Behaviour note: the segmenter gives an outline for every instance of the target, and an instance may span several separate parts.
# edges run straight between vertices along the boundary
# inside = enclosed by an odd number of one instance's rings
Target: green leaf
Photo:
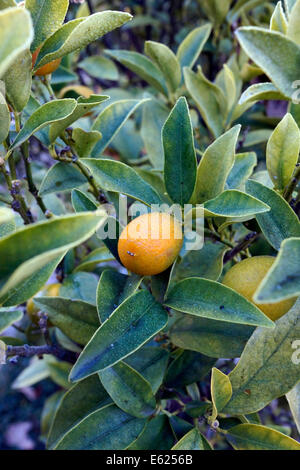
[[[98,282],[98,278],[94,274],[82,272],[78,272],[70,275],[65,278],[59,292],[61,297],[67,298],[75,300],[82,300],[91,304],[96,305],[96,290]]]
[[[147,422],[146,426],[141,434],[136,441],[133,442],[128,448],[129,451],[146,450],[169,450],[174,442],[174,435],[168,420],[167,416],[161,414],[154,417],[154,418]]]
[[[15,233],[0,239],[0,258],[3,262],[0,267],[0,296],[2,303],[4,297],[9,295],[10,290],[17,286],[45,267],[48,263],[53,262],[73,247],[81,243],[92,236],[99,226],[103,221],[102,215],[96,213],[87,213],[65,216],[37,223],[33,225],[18,229]]]
[[[82,61],[78,63],[78,67],[83,69],[91,76],[103,80],[110,80],[117,81],[119,78],[119,74],[118,69],[113,61],[107,58],[99,56],[93,56],[89,57],[85,57]]]
[[[158,42],[152,41],[145,41],[145,52],[152,60],[158,67],[163,74],[165,78],[168,89],[170,93],[174,93],[177,89],[180,84],[181,80],[181,69],[180,64],[176,56],[170,48],[164,44]]]
[[[18,310],[9,310],[2,308],[0,308],[0,333],[16,322],[20,320],[23,316],[22,311]]]
[[[91,156],[99,158],[102,153],[126,122],[131,115],[135,112],[138,107],[147,102],[147,99],[139,100],[128,99],[126,100],[115,101],[104,109],[93,123],[92,130],[101,132],[102,138],[96,145],[93,150]]]
[[[52,324],[56,326],[71,339],[76,342],[83,345],[87,343],[95,332],[99,326],[99,321],[96,308],[95,306],[86,302],[79,300],[75,300],[58,297],[38,297],[34,299],[34,303],[43,311],[47,313]]]
[[[83,258],[81,262],[76,268],[73,272],[84,271],[91,271],[95,269],[100,263],[103,263],[114,260],[114,257],[106,246],[102,246],[102,247],[95,249],[84,258]]]
[[[224,254],[229,248],[220,243],[214,243],[209,241],[206,242],[201,250],[193,251],[188,251],[175,265],[173,273],[173,278],[178,281],[188,277],[199,277],[216,281],[220,277],[223,267],[223,262]]]
[[[298,442],[282,433],[267,427],[255,424],[240,424],[233,427],[228,430],[225,436],[229,443],[237,450],[300,450],[300,445]]]
[[[270,28],[271,30],[280,32],[286,35],[288,26],[287,18],[283,9],[282,1],[278,1],[275,8],[270,21]]]
[[[181,348],[199,352],[210,357],[219,358],[219,357],[230,358],[239,357],[243,350],[247,341],[253,332],[255,328],[245,325],[231,323],[186,315],[183,315],[174,325],[171,330],[171,342]]]
[[[169,307],[182,312],[201,317],[233,323],[237,323],[257,326],[274,327],[274,323],[270,320],[255,306],[233,290],[217,282],[205,279],[197,278],[187,278],[174,286],[169,293],[165,303]]]
[[[193,193],[196,179],[197,163],[195,152],[192,125],[187,102],[185,98],[181,97],[172,110],[163,128],[162,133],[165,160],[164,173],[165,184],[168,194],[174,202],[183,205],[189,201]]]
[[[130,167],[120,162],[106,159],[95,159],[91,158],[89,159],[82,159],[82,161],[89,169],[94,176],[95,180],[103,190],[118,193],[123,193],[149,205],[154,204],[160,204],[161,200],[156,191],[147,183]]]
[[[192,384],[201,380],[208,374],[215,363],[215,358],[211,358],[196,352],[182,350],[168,368],[164,382],[168,388],[182,388],[183,386]]]
[[[231,24],[237,20],[240,16],[244,15],[259,5],[264,3],[266,1],[264,0],[238,0],[234,6],[228,13],[227,18],[228,22]]]
[[[27,103],[29,99],[31,91],[32,79],[32,58],[31,54],[29,50],[25,50],[16,58],[14,62],[4,75],[3,78],[5,85],[7,99],[12,106],[14,110],[19,112],[23,110]]]
[[[10,148],[10,152],[27,140],[28,140],[30,136],[47,126],[56,121],[62,120],[71,114],[72,114],[77,104],[76,100],[72,99],[60,99],[62,100],[57,100],[46,103],[39,107],[29,118],[24,125],[20,132],[19,132]]]
[[[0,8],[1,10],[9,7],[15,7],[16,5],[16,4],[15,0],[0,0]]]
[[[294,119],[291,114],[287,113],[277,126],[270,137],[267,145],[266,156],[267,169],[276,189],[283,190],[290,181],[297,163],[300,149],[300,131]]]
[[[34,39],[30,49],[34,51],[51,35],[59,28],[64,21],[69,5],[69,0],[26,0],[25,4],[25,8],[30,11],[33,22],[34,32]]]
[[[299,366],[293,360],[293,342],[299,339],[300,331],[299,300],[290,311],[276,322],[274,329],[270,329],[260,328],[256,329],[246,346],[238,364],[229,375],[233,390],[232,398],[224,409],[224,413],[235,414],[249,414],[260,410],[273,400],[283,395],[293,388],[299,380]]]
[[[48,363],[46,359],[47,366],[49,370],[50,376],[53,382],[61,387],[68,389],[71,385],[69,381],[68,380],[68,376],[70,372],[71,366],[72,365],[68,362],[60,361],[56,361],[52,360]]]
[[[243,153],[235,155],[235,162],[233,167],[229,174],[226,182],[229,189],[238,189],[244,191],[246,182],[253,172],[253,170],[257,164],[257,157],[255,152],[247,152]]]
[[[286,394],[286,397],[295,422],[299,433],[300,431],[300,383],[298,383],[295,387]]]
[[[141,135],[143,139],[148,158],[151,162],[153,167],[158,170],[162,170],[164,166],[164,154],[161,136],[163,126],[167,119],[169,112],[167,107],[159,101],[155,99],[152,99],[143,106],[142,122]]]
[[[293,41],[300,45],[299,21],[300,17],[300,4],[299,0],[295,1],[293,7],[290,12],[288,25],[287,28],[287,37],[288,37]]]
[[[91,110],[95,107],[100,105],[104,101],[106,101],[109,97],[105,95],[92,95],[88,98],[80,96],[76,102],[76,106],[72,113],[67,116],[63,119],[57,120],[51,125],[49,133],[50,141],[54,142],[59,135],[72,124],[82,117]]]
[[[226,190],[215,198],[204,203],[204,212],[205,216],[210,217],[247,217],[254,214],[258,214],[267,212],[271,209],[269,206],[258,199],[240,191],[236,190]]]
[[[80,212],[93,211],[97,210],[97,206],[91,199],[88,195],[77,189],[73,189],[71,194],[72,204],[74,208],[77,213]]]
[[[297,0],[284,0],[285,10],[286,13],[289,19],[290,15],[290,14],[294,5],[296,4]]]
[[[265,83],[260,83],[249,86],[244,92],[240,98],[239,103],[240,105],[244,105],[246,103],[254,103],[258,101],[267,100],[286,100],[285,96],[281,94],[279,90],[271,83],[267,82]]]
[[[0,207],[0,237],[3,237],[15,232],[16,228],[15,218],[14,211],[8,208],[4,207]]]
[[[218,27],[225,19],[229,9],[230,8],[231,0],[221,0],[223,1],[215,0],[202,0],[201,2],[201,6],[210,20],[214,22],[215,27]]]
[[[78,169],[70,164],[62,162],[58,162],[49,169],[46,173],[42,181],[39,191],[39,195],[42,196],[53,193],[67,191],[77,187],[81,186],[87,182],[86,179]]]
[[[138,418],[146,418],[153,414],[156,407],[156,403],[150,384],[136,371],[124,362],[119,362],[119,363],[99,373],[99,376],[103,386],[117,406],[129,414]]]
[[[169,355],[167,351],[161,348],[157,347],[148,346],[144,346],[137,351],[126,358],[124,362],[133,368],[143,376],[150,384],[152,388],[154,394],[157,392],[161,384],[162,384],[168,361]]]
[[[107,33],[121,26],[133,17],[128,13],[115,11],[103,11],[86,17],[76,19],[68,22],[63,25],[45,41],[38,56],[35,70],[40,67],[56,59],[60,58],[77,50],[82,49],[90,43],[95,41]]]
[[[48,397],[44,403],[44,404],[41,416],[40,425],[41,438],[45,441],[52,425],[55,413],[59,405],[64,394],[64,390],[59,390]]]
[[[271,210],[262,214],[257,214],[256,219],[264,235],[270,244],[278,251],[283,240],[293,237],[300,237],[300,223],[295,213],[284,199],[275,191],[254,180],[249,180],[246,185],[247,192],[270,206]]]
[[[255,301],[261,303],[275,303],[285,299],[295,297],[300,295],[300,238],[291,238],[282,242],[281,248],[275,261],[260,285],[254,296]]]
[[[102,137],[102,134],[98,131],[91,131],[87,132],[80,128],[74,128],[72,134],[72,139],[74,142],[74,147],[77,154],[80,158],[86,158],[90,156],[95,146],[99,141]]]
[[[230,399],[232,395],[232,387],[228,376],[221,372],[221,371],[214,367],[212,370],[211,381],[211,393],[213,405],[213,412],[211,417],[211,421],[214,422],[219,414],[223,409]]]
[[[0,78],[1,78],[22,52],[29,48],[33,37],[33,31],[31,18],[29,13],[26,9],[20,8],[11,8],[0,11],[0,42],[1,46],[0,51]],[[15,34],[17,30],[18,34]]]
[[[83,419],[96,410],[108,404],[111,400],[101,384],[97,375],[94,375],[73,386],[63,397],[55,416],[47,441],[47,448],[50,449],[54,448],[62,437],[79,424]]]
[[[241,45],[250,58],[260,67],[284,96],[291,99],[295,91],[292,86],[293,82],[299,79],[300,46],[278,32],[265,30],[257,27],[243,27],[238,30],[236,34]]]
[[[233,128],[221,136],[207,148],[202,157],[198,167],[197,174],[196,184],[192,200],[193,203],[201,203],[214,198],[223,192],[227,178],[234,164],[235,156],[235,150],[241,126],[238,125]]]
[[[126,449],[132,442],[136,440],[139,435],[142,431],[146,423],[145,419],[139,419],[127,414],[116,406],[112,404],[103,407],[90,414],[85,418],[76,426],[75,426],[63,437],[55,448],[57,450],[119,450]]]
[[[185,83],[188,91],[194,100],[207,126],[215,138],[219,137],[222,133],[224,129],[224,120],[223,111],[226,107],[226,101],[222,91],[218,86],[210,82],[203,74],[201,67],[199,66],[196,74],[186,66],[184,69],[184,73]]]
[[[4,140],[5,140],[9,133],[11,120],[10,115],[9,109],[4,97],[0,91],[0,141],[1,145]]]
[[[139,53],[131,51],[121,50],[104,50],[105,54],[120,62],[123,65],[138,75],[148,83],[165,95],[167,95],[167,88],[165,83],[164,76],[154,63],[145,56]]]
[[[115,364],[135,351],[162,329],[166,325],[168,317],[166,311],[154,299],[148,291],[139,291],[124,301],[104,323],[100,327],[85,348],[71,371],[70,377],[71,381],[78,381],[94,373],[105,369]]]
[[[177,53],[177,57],[179,61],[182,68],[187,67],[192,68],[197,60],[203,49],[203,48],[209,37],[212,29],[212,24],[208,23],[192,30],[185,38],[181,43],[178,48]]]
[[[172,447],[172,450],[195,450],[193,451],[202,450],[211,450],[211,448],[206,439],[200,432],[197,428],[194,428],[186,434],[176,445]]]
[[[35,357],[26,368],[22,370],[22,371],[17,377],[14,381],[12,385],[12,389],[18,389],[31,386],[43,380],[48,377],[49,377],[50,373],[49,369],[45,360],[46,356],[42,360]]]
[[[101,275],[97,289],[97,308],[101,323],[108,319],[113,312],[123,301],[136,292],[143,278],[134,275],[128,276],[112,270],[105,270]]]

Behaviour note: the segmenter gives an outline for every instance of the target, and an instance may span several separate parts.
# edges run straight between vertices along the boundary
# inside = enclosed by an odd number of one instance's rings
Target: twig
[[[284,193],[284,197],[289,203],[291,199],[294,191],[295,191],[298,184],[300,180],[300,164],[297,164],[297,167],[295,173],[286,189]]]
[[[52,345],[30,346],[26,344],[21,346],[15,346],[7,345],[6,352],[6,356],[9,357],[13,356],[29,358],[35,356],[52,355],[60,359],[68,360],[72,363],[76,357],[73,352],[71,353],[63,349],[56,345]]]
[[[237,245],[231,250],[226,253],[224,257],[224,264],[228,262],[232,259],[238,254],[245,250],[256,240],[259,235],[257,232],[251,232]]]

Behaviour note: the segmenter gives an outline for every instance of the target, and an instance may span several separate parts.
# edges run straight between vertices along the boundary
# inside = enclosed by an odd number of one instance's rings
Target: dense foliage
[[[300,450],[300,300],[300,169],[299,165],[300,135],[299,89],[300,85],[300,0],[268,1],[259,0],[113,1],[26,0],[18,5],[15,0],[0,0],[0,363],[0,374],[15,361],[25,367],[11,386],[17,391],[49,378],[54,384],[42,407],[41,438],[48,449],[107,449],[154,450],[263,449]],[[123,209],[130,219],[163,203],[165,208],[174,204],[186,218],[183,246],[176,261],[165,271],[151,277],[128,272],[120,262],[117,241],[125,223]],[[221,283],[229,269],[248,258],[262,255],[274,258],[248,299],[248,269],[240,275],[241,287]],[[283,413],[291,413],[285,425],[276,418]]]

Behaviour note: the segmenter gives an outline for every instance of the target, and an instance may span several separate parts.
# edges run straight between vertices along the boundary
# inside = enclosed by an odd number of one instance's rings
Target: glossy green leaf
[[[293,41],[300,45],[299,21],[300,17],[300,2],[296,0],[294,3],[293,7],[290,12],[289,23],[288,21],[287,32],[287,36]]]
[[[113,61],[105,57],[97,56],[85,57],[80,63],[79,61],[78,67],[83,68],[87,73],[93,77],[103,80],[110,80],[117,81],[119,78],[119,74],[118,69]]]
[[[199,277],[216,281],[220,277],[223,267],[223,262],[224,254],[229,248],[218,242],[214,243],[207,240],[201,250],[193,251],[188,251],[174,267],[173,278],[178,281],[188,277]]]
[[[300,238],[291,238],[282,242],[281,248],[275,261],[260,285],[254,297],[259,303],[275,303],[285,299],[295,297],[300,295]]]
[[[85,257],[83,258],[81,262],[76,268],[73,272],[84,271],[91,271],[96,268],[99,264],[114,260],[114,257],[106,246],[101,246],[103,247],[97,248],[90,253]]]
[[[36,297],[34,300],[35,304],[43,311],[47,313],[52,324],[61,329],[61,331],[74,341],[80,344],[85,344],[88,342],[99,326],[99,320],[95,306],[86,302],[79,300],[75,300],[58,297]]]
[[[72,204],[76,212],[80,212],[93,211],[97,210],[97,206],[95,202],[93,202],[91,198],[87,195],[81,191],[77,189],[73,189],[71,194]]]
[[[69,362],[52,360],[48,362],[46,361],[49,371],[51,380],[57,385],[66,389],[70,388],[71,384],[68,380],[68,376],[70,372],[71,367],[72,367],[70,363]]]
[[[31,46],[31,50],[34,51],[51,35],[59,28],[64,21],[69,5],[69,0],[26,0],[25,7],[30,12],[33,22],[34,31],[35,33],[33,42]]]
[[[86,17],[75,19],[64,24],[45,41],[38,56],[35,68],[36,69],[52,61],[77,50],[82,49],[92,42],[97,40],[105,34],[121,26],[132,18],[130,14],[125,12],[111,11],[103,11]]]
[[[92,157],[100,157],[102,153],[126,122],[131,115],[135,112],[138,107],[147,102],[147,99],[139,100],[128,99],[128,100],[115,101],[101,112],[93,123],[92,130],[96,131],[100,131],[102,135],[102,139],[97,143],[92,152]]]
[[[98,282],[97,276],[91,273],[79,272],[70,275],[65,278],[60,288],[60,296],[66,298],[77,300],[82,300],[91,304],[96,305],[96,290]]]
[[[22,318],[23,314],[22,311],[18,310],[8,310],[4,308],[0,308],[0,333],[6,329],[11,325],[18,321]]]
[[[42,222],[22,228],[12,234],[0,239],[0,257],[2,261],[0,269],[0,285],[1,289],[0,294],[1,300],[9,295],[10,290],[18,286],[40,270],[63,254],[68,250],[84,241],[92,236],[103,220],[102,215],[96,213],[87,213],[65,216]]]
[[[167,322],[168,317],[165,311],[154,299],[148,291],[140,291],[130,297],[119,306],[109,318],[100,327],[85,348],[71,371],[70,379],[73,381],[78,381],[94,373],[105,369],[115,364],[135,351],[162,329]]]
[[[210,131],[211,131],[215,138],[219,137],[222,133],[224,129],[224,120],[223,111],[226,106],[225,98],[221,89],[206,78],[203,74],[201,67],[198,67],[197,73],[195,73],[187,67],[184,70],[185,83],[188,91],[191,95],[200,111],[201,115]]]
[[[142,54],[136,52],[123,50],[105,50],[104,52],[109,56],[118,61],[123,65],[138,75],[147,82],[155,88],[167,96],[167,89],[163,75],[157,67],[152,61]]]
[[[108,404],[111,400],[101,384],[97,375],[94,375],[75,385],[69,390],[65,394],[55,415],[53,424],[50,431],[47,442],[47,448],[51,448],[55,447],[61,438],[91,413],[98,409],[99,409]]]
[[[169,388],[182,388],[183,386],[192,384],[201,380],[208,374],[215,363],[215,358],[211,358],[197,352],[182,350],[168,368],[164,382]]]
[[[126,449],[132,442],[136,440],[139,435],[142,431],[146,423],[145,419],[139,419],[129,415],[114,405],[108,405],[91,413],[76,426],[72,428],[70,432],[65,435],[55,448],[57,450],[119,450]]]
[[[281,94],[279,90],[272,83],[266,82],[268,83],[260,83],[249,86],[244,92],[240,98],[239,103],[241,105],[248,103],[254,103],[258,101],[267,100],[286,100],[285,96]]]
[[[262,214],[257,214],[256,219],[263,233],[270,244],[278,251],[283,240],[292,237],[300,237],[300,223],[295,213],[284,199],[275,191],[254,180],[249,180],[246,185],[246,189],[248,193],[270,206],[271,210]]]
[[[10,125],[11,121],[9,109],[4,96],[3,96],[1,92],[0,93],[0,141],[1,145],[2,143],[7,137],[9,133]]]
[[[291,411],[299,433],[300,431],[300,383],[298,383],[295,387],[286,394],[286,397],[288,401],[289,405]]]
[[[99,375],[102,384],[116,405],[129,414],[138,418],[146,418],[153,414],[156,407],[156,403],[150,384],[137,372],[130,366],[123,362],[120,362],[112,367],[100,372]]]
[[[0,51],[0,78],[1,78],[22,52],[29,48],[33,37],[33,32],[32,21],[29,12],[22,8],[11,8],[0,11],[0,42],[1,46]],[[18,34],[15,34],[17,30]]]
[[[211,393],[213,405],[213,412],[211,418],[212,422],[214,422],[218,415],[223,409],[230,399],[232,395],[232,387],[229,379],[227,375],[223,373],[218,369],[214,367],[212,370],[211,381]]]
[[[298,442],[282,433],[270,428],[264,426],[253,424],[241,424],[231,428],[227,431],[226,438],[235,450],[271,450],[275,451],[284,450],[300,450],[300,445]]]
[[[77,187],[81,186],[87,182],[86,178],[82,174],[76,167],[68,163],[58,162],[49,169],[45,175],[43,179],[38,193],[42,196],[53,193],[67,191]]]
[[[196,186],[192,198],[192,203],[201,203],[214,198],[220,194],[224,189],[227,178],[234,164],[235,156],[235,150],[241,126],[239,124],[220,137],[208,147],[201,159],[197,172]]]
[[[12,106],[14,110],[19,112],[23,110],[26,105],[29,99],[31,91],[32,79],[32,59],[31,54],[29,50],[25,50],[16,58],[14,62],[4,75],[3,80],[5,84],[6,95],[9,102]]]
[[[54,142],[59,135],[66,129],[79,119],[89,112],[95,107],[100,105],[104,101],[106,101],[109,97],[105,95],[92,95],[88,98],[80,96],[76,102],[76,106],[72,113],[67,116],[63,119],[57,120],[51,125],[49,133],[50,141]]]
[[[257,164],[257,157],[255,152],[246,152],[244,153],[240,153],[235,156],[235,162],[233,167],[228,176],[226,183],[229,189],[238,189],[243,191],[245,188],[245,183],[252,174],[254,169]]]
[[[29,139],[29,137],[52,123],[56,121],[62,120],[71,114],[72,114],[77,104],[76,100],[72,99],[60,99],[62,100],[57,100],[46,103],[38,108],[29,118],[26,122],[21,130],[18,134],[10,148],[10,151],[12,151],[19,146],[24,142]]]
[[[145,46],[145,52],[152,60],[158,67],[163,74],[164,75],[169,92],[174,93],[180,84],[181,80],[181,69],[180,64],[176,56],[170,48],[164,44],[158,42],[152,41],[146,41]]]
[[[294,92],[292,85],[294,81],[299,80],[299,68],[298,64],[300,60],[300,47],[295,43],[280,33],[275,31],[270,31],[256,27],[242,27],[237,32],[237,37],[242,47],[249,56],[265,73],[284,96],[291,99]]]
[[[299,367],[293,359],[294,350],[292,346],[294,341],[299,340],[300,329],[299,300],[290,311],[276,322],[274,329],[270,329],[260,328],[256,329],[247,344],[238,364],[229,375],[233,390],[232,398],[224,409],[224,413],[237,414],[248,414],[258,411],[263,408],[274,399],[283,395],[293,388],[299,380]]]
[[[157,100],[153,99],[147,102],[143,107],[142,124],[141,134],[146,148],[147,155],[155,169],[162,170],[164,165],[164,154],[161,136],[163,126],[168,117],[169,111],[165,105]]]
[[[223,217],[247,217],[254,214],[258,214],[267,212],[271,209],[269,206],[258,199],[240,191],[236,190],[226,190],[215,198],[204,203],[204,214],[208,217],[214,217],[218,216]]]
[[[141,434],[136,441],[133,442],[128,448],[129,451],[147,450],[169,450],[174,442],[174,435],[168,420],[167,416],[161,414],[154,417],[154,418],[147,422],[146,426]]]
[[[156,191],[147,183],[130,167],[120,162],[106,159],[95,159],[91,158],[89,159],[82,159],[82,162],[87,166],[94,176],[95,180],[103,190],[119,193],[123,193],[149,205],[154,204],[160,204],[161,200]]]
[[[290,180],[292,176],[297,163],[300,149],[300,131],[294,119],[291,114],[287,113],[277,126],[269,139],[267,146],[266,155],[267,169],[276,189],[283,190]]]
[[[164,173],[165,184],[168,194],[174,202],[183,205],[188,203],[193,193],[196,179],[197,163],[195,152],[192,124],[186,99],[182,97],[177,102],[170,114],[163,128],[162,133],[165,160]]]
[[[41,437],[44,441],[46,439],[52,425],[55,413],[58,407],[63,396],[64,392],[63,390],[59,390],[51,395],[45,400],[41,416],[40,425]]]
[[[211,24],[208,23],[192,30],[185,38],[181,43],[178,48],[177,53],[177,57],[180,63],[182,68],[187,67],[192,68],[197,60],[202,51],[204,46],[210,35],[212,28]]]
[[[172,450],[191,450],[195,451],[200,450],[211,450],[211,448],[204,436],[203,436],[197,428],[194,428],[186,434],[176,445],[172,447]]]
[[[142,375],[150,384],[154,393],[156,393],[163,381],[163,380],[167,365],[169,356],[168,352],[162,348],[150,346],[144,346],[137,351],[126,358],[124,362],[129,365]]]
[[[112,270],[105,270],[101,275],[97,289],[97,309],[101,322],[104,322],[122,302],[137,290],[142,280],[141,277],[134,275],[128,276]]]
[[[95,146],[99,141],[102,137],[102,134],[98,131],[91,131],[87,132],[80,128],[75,128],[72,133],[72,138],[74,142],[74,147],[77,154],[80,158],[86,158],[90,156]]]
[[[274,323],[270,320],[255,306],[233,290],[217,282],[205,279],[197,278],[187,278],[174,286],[169,293],[165,303],[169,307],[179,311],[193,315],[210,319],[257,326],[260,325],[266,327],[274,327]]]

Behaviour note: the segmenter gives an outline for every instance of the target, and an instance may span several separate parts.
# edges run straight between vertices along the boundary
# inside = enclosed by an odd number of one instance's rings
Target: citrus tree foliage
[[[26,0],[22,6],[11,0],[0,1],[0,356],[2,364],[13,356],[33,358],[12,385],[15,390],[49,378],[57,385],[57,392],[46,400],[41,423],[42,437],[48,449],[107,449],[154,450],[263,449],[300,450],[299,438],[300,380],[300,216],[300,110],[298,102],[300,81],[300,0],[271,2],[239,0],[194,1],[178,9],[171,4],[167,15],[161,13],[161,2],[141,2],[148,7],[143,10],[132,1],[132,12],[103,8],[104,2],[74,4],[66,0]],[[117,245],[124,224],[119,203],[125,197],[129,208],[138,201],[147,212],[153,204],[177,204],[183,212],[188,204],[191,225],[178,258],[168,270],[155,276],[143,276],[128,272],[120,262]],[[275,261],[250,300],[221,282],[228,269],[245,258],[260,255],[274,256]],[[261,423],[259,414],[278,397],[290,408],[295,423],[291,433],[273,422]],[[263,304],[274,305],[289,300],[293,307],[275,323],[263,313]],[[202,249],[188,249],[189,234],[200,217],[204,218]],[[55,282],[60,284],[58,296],[48,295],[43,286]],[[8,337],[6,329],[17,322],[21,327],[17,338]],[[115,236],[101,236],[113,225]],[[269,111],[275,102],[281,113]],[[166,27],[166,36],[158,34]]]

